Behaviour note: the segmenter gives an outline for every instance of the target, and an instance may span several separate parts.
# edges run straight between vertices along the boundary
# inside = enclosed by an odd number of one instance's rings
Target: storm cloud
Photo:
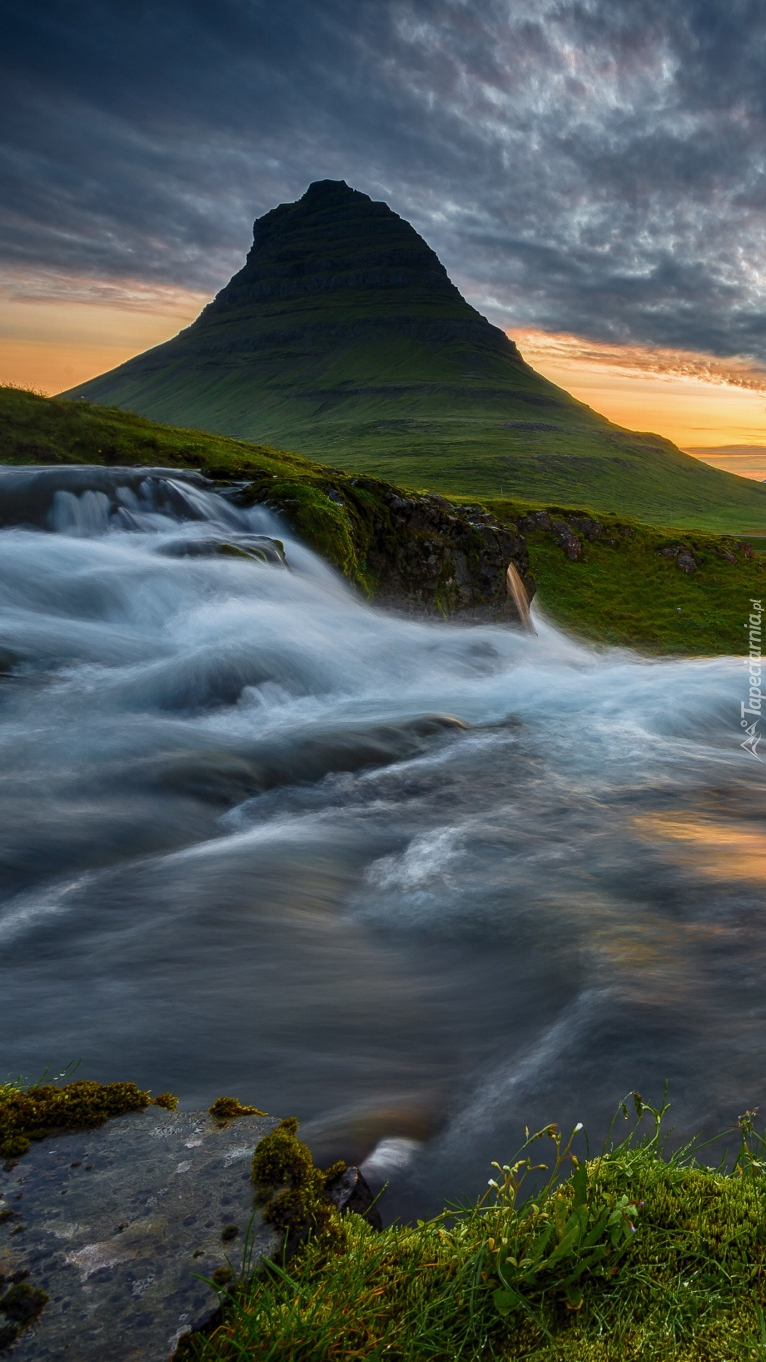
[[[342,178],[405,215],[437,250],[455,281],[498,324],[570,332],[601,341],[673,347],[725,357],[744,353],[766,362],[766,13],[761,0],[580,0],[215,0],[137,0],[40,0],[33,6],[2,3],[2,143],[0,147],[0,265],[23,287],[41,272],[215,292],[239,266],[250,243],[253,217],[300,195],[313,178]]]

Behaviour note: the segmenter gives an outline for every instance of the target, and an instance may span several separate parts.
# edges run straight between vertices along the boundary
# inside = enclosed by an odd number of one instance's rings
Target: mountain
[[[255,222],[254,241],[245,264],[191,326],[171,340],[64,394],[130,410],[158,421],[279,445],[340,467],[463,495],[505,495],[628,512],[646,521],[766,532],[766,489],[705,465],[657,436],[626,431],[609,422],[531,369],[511,340],[465,301],[426,242],[390,208],[341,182],[318,181],[295,203],[280,205]]]

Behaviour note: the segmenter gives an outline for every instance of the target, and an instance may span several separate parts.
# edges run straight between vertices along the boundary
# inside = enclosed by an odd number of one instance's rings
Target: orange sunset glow
[[[9,277],[0,282],[0,383],[18,385],[54,395],[118,365],[133,356],[168,339],[193,320],[209,299],[207,294],[131,281],[114,282],[43,275],[23,278]]]
[[[766,479],[766,370],[746,359],[721,360],[714,357],[674,350],[592,342],[579,337],[524,329],[509,331],[527,361],[541,373],[614,422],[630,429],[657,432],[708,463],[730,472],[758,479]]]

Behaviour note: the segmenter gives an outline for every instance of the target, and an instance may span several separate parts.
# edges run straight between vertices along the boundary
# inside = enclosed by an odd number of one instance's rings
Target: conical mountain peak
[[[252,247],[243,266],[191,326],[172,339],[67,394],[128,409],[155,420],[265,442],[338,466],[377,473],[398,483],[478,494],[502,495],[610,510],[621,504],[662,521],[673,488],[674,508],[699,495],[726,501],[738,479],[710,470],[656,437],[633,434],[613,426],[526,365],[512,341],[464,300],[436,254],[412,226],[385,204],[337,179],[313,181],[297,201],[278,205],[255,221]]]
[[[312,183],[297,202],[282,204],[255,221],[253,244],[245,264],[202,315],[206,319],[217,312],[235,310],[275,298],[298,300],[318,294],[350,290],[356,294],[355,304],[379,305],[379,290],[386,290],[386,313],[391,306],[408,312],[416,301],[411,294],[432,294],[435,302],[449,302],[464,319],[478,317],[448,279],[446,270],[434,252],[413,227],[382,202],[377,202],[342,181],[323,180]]]

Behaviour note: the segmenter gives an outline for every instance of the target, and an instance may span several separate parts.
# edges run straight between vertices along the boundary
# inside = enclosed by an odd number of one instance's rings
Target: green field
[[[620,429],[534,371],[503,332],[491,324],[464,300],[427,244],[391,210],[344,186],[325,181],[294,204],[281,205],[256,223],[256,241],[246,264],[191,326],[170,341],[65,394],[139,413],[155,420],[287,448],[336,467],[450,495],[549,501],[627,515],[646,522],[725,533],[766,533],[766,487],[704,465],[659,436]]]
[[[663,532],[620,517],[601,517],[604,539],[583,545],[582,559],[570,562],[552,534],[534,530],[527,535],[531,569],[537,585],[539,603],[554,622],[594,642],[619,646],[626,644],[648,654],[709,655],[724,653],[734,655],[747,651],[745,625],[751,608],[749,600],[766,595],[766,554],[745,541],[694,533]],[[680,569],[676,558],[662,552],[679,547],[689,551],[697,566],[688,574]],[[517,519],[512,506],[489,503],[493,509]],[[560,507],[551,514],[567,521],[567,511]]]

